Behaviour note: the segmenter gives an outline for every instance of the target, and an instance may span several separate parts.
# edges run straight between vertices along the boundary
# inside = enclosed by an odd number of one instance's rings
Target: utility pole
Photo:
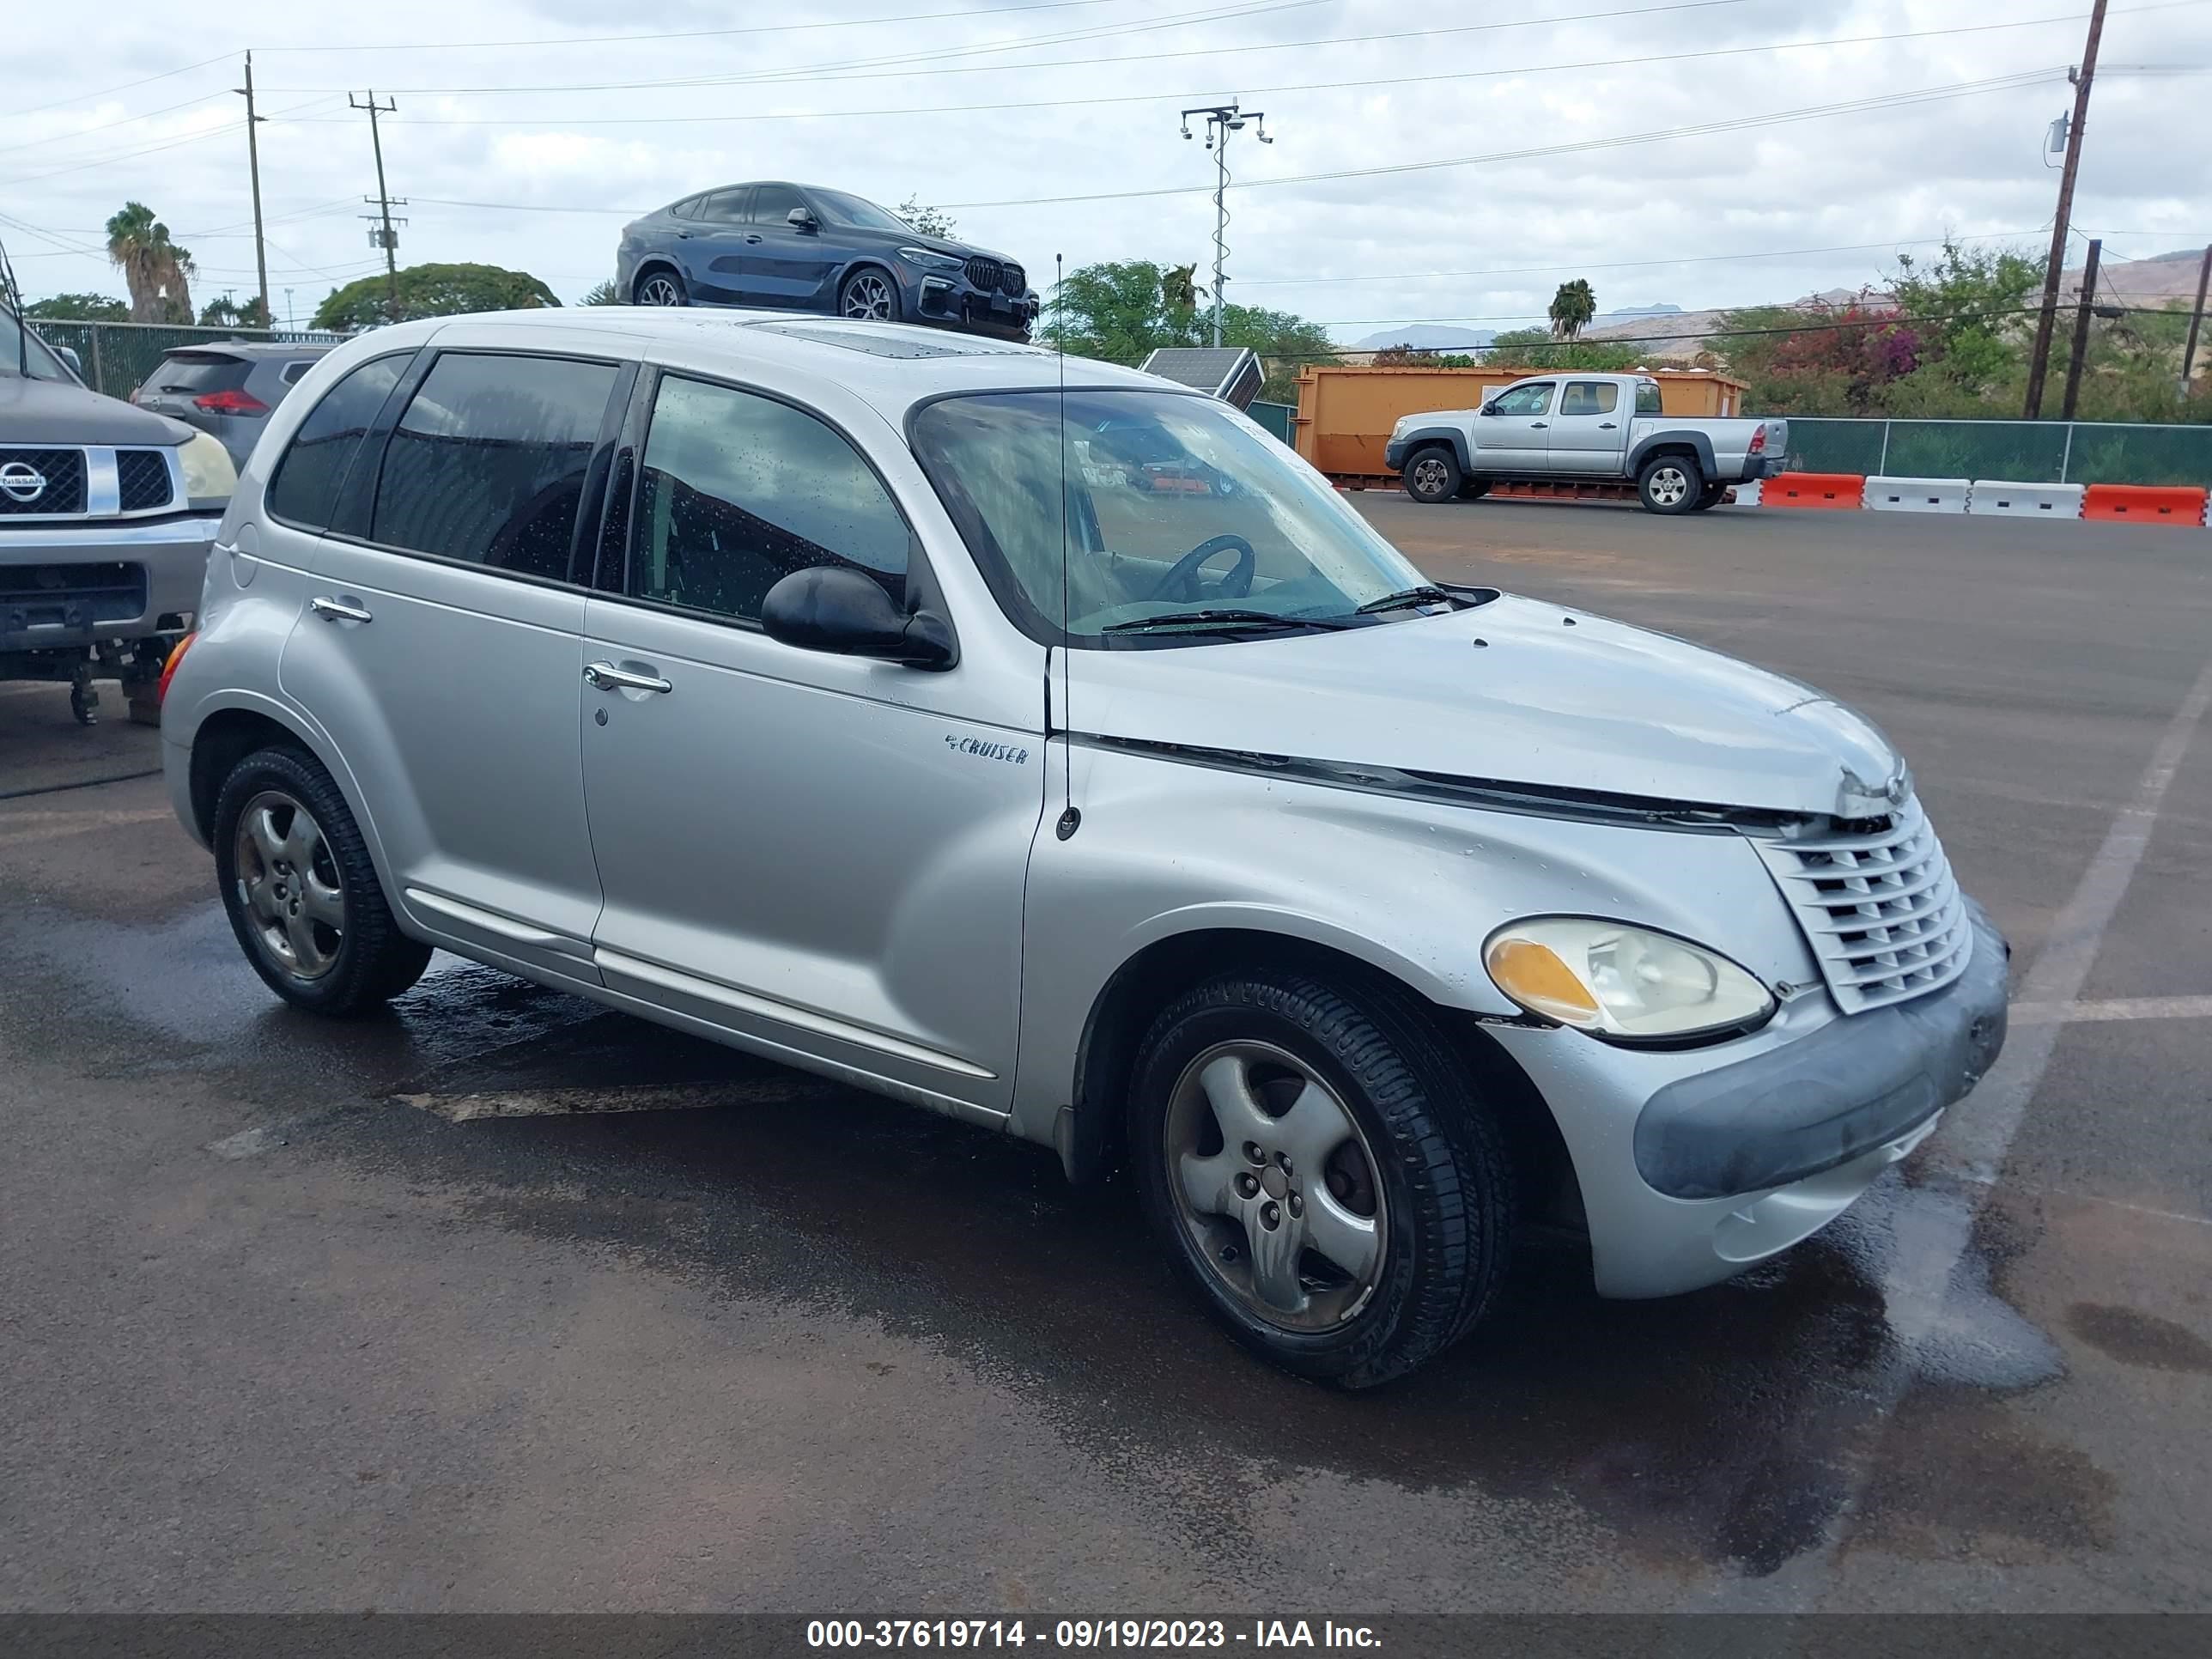
[[[2075,328],[2061,418],[2070,422],[2075,418],[2078,393],[2089,333],[2101,252],[2101,239],[2089,240],[2081,296]]]
[[[372,88],[362,103],[349,95],[349,106],[369,113],[378,183],[378,194],[363,199],[379,209],[379,215],[361,216],[380,220],[380,226],[372,223],[369,241],[385,252],[388,283],[388,321],[401,320],[396,260],[397,239],[391,207],[405,204],[404,198],[397,201],[388,196],[382,162],[378,115],[396,111],[396,103],[389,99],[380,104]]]
[[[2179,391],[2185,399],[2189,393],[2197,341],[2205,308],[2209,285],[2212,285],[2212,245],[2208,245],[2200,270],[2199,285],[2188,331],[2182,366]]]
[[[2024,410],[2027,419],[2039,418],[2069,236],[2071,209],[2085,133],[2085,125],[2107,0],[2094,0],[2082,61],[2069,75],[2076,90],[2065,160],[2063,168],[2043,297],[2029,369]]]
[[[1264,112],[1242,112],[1236,100],[1225,106],[1200,106],[1182,110],[1182,135],[1187,141],[1194,137],[1188,123],[1194,115],[1204,118],[1206,149],[1215,153],[1217,161],[1215,252],[1213,266],[1213,298],[1211,335],[1212,346],[1220,347],[1224,299],[1227,215],[1224,198],[1230,179],[1225,159],[1229,136],[1251,124],[1261,143],[1274,142],[1264,131]]]
[[[289,286],[284,289],[287,301],[286,326],[289,329],[295,327],[294,289]]]
[[[258,293],[263,325],[274,323],[270,311],[264,235],[263,210],[258,176],[257,125],[264,119],[256,112],[250,50],[245,56],[245,86],[234,89],[246,98],[250,169]]]

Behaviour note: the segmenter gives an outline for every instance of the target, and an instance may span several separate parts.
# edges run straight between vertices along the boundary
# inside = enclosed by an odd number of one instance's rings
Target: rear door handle
[[[1541,421],[1532,422],[1530,429],[1546,429],[1548,426],[1548,422]]]
[[[586,664],[582,670],[584,682],[595,688],[605,690],[635,690],[666,694],[672,690],[672,682],[650,674],[636,672],[621,668],[610,662],[601,661]]]
[[[763,240],[763,237],[757,234],[748,234],[744,240],[750,244],[758,244]]]
[[[1601,422],[1598,429],[1610,430],[1617,428],[1617,422]]]
[[[368,623],[373,620],[372,612],[359,605],[327,596],[311,597],[309,606],[313,612],[326,621]]]

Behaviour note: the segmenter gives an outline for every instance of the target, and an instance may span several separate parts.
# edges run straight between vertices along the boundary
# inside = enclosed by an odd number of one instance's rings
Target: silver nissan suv
[[[1140,374],[1013,344],[864,321],[628,309],[466,317],[382,329],[331,354],[271,417],[221,529],[194,641],[173,670],[161,732],[176,812],[204,846],[246,957],[280,997],[319,1014],[356,1015],[407,990],[434,948],[1052,1148],[1077,1182],[1127,1170],[1162,1248],[1237,1339],[1294,1371],[1359,1387],[1407,1371],[1479,1321],[1527,1223],[1562,1218],[1585,1228],[1600,1292],[1650,1297],[1714,1282],[1819,1230],[1923,1139],[1991,1063],[2005,1036],[2006,945],[1955,883],[1899,755],[1869,722],[1811,689],[1669,638],[1489,588],[1429,582],[1291,453],[1223,404]],[[1165,455],[1228,490],[1146,490],[1139,459]]]

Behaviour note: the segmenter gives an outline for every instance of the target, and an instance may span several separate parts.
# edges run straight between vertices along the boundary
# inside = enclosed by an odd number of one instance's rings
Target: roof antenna
[[[1060,643],[1062,689],[1060,720],[1064,737],[1063,750],[1064,809],[1055,824],[1055,836],[1063,842],[1072,837],[1081,823],[1081,815],[1072,802],[1073,726],[1069,706],[1071,694],[1069,573],[1070,554],[1068,520],[1066,404],[1066,400],[1064,262],[1061,254],[1055,252],[1055,332],[1058,392],[1060,462],[1060,520],[1062,535],[1062,638]]]

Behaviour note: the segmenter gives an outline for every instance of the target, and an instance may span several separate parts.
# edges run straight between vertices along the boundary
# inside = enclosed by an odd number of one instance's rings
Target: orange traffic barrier
[[[1865,481],[1863,475],[1786,472],[1767,478],[1761,491],[1760,502],[1763,507],[1856,510],[1862,507]]]
[[[2203,522],[2209,491],[2203,487],[2156,487],[2093,483],[2084,492],[2082,517],[2086,520],[2139,521],[2197,527]]]

